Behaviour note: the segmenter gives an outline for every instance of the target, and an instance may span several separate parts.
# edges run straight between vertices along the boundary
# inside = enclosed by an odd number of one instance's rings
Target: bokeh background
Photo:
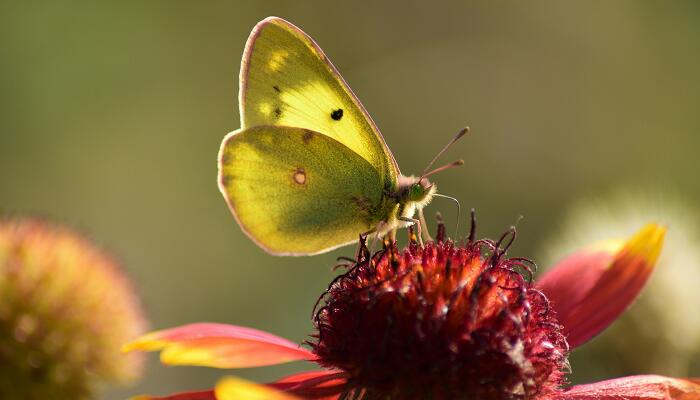
[[[338,255],[353,255],[353,247],[310,258],[275,258],[264,253],[242,234],[216,187],[216,155],[223,135],[239,127],[237,74],[244,43],[254,24],[270,14],[290,19],[317,40],[358,95],[379,126],[405,174],[419,172],[440,147],[466,124],[473,133],[452,149],[443,161],[464,157],[467,166],[435,176],[441,192],[459,198],[464,209],[477,208],[480,236],[495,237],[517,221],[519,237],[510,254],[551,262],[564,252],[565,230],[600,218],[570,217],[581,203],[604,205],[587,209],[590,216],[607,215],[613,231],[618,213],[605,211],[607,195],[626,196],[623,209],[634,209],[637,199],[649,206],[649,219],[670,215],[668,208],[684,203],[680,218],[691,231],[700,224],[695,211],[700,195],[698,148],[700,144],[700,3],[694,1],[480,2],[346,2],[328,0],[303,2],[270,1],[240,2],[138,1],[112,2],[2,2],[0,6],[0,212],[42,215],[79,227],[120,257],[139,289],[154,329],[198,321],[217,321],[257,327],[300,342],[311,332],[310,314],[314,301],[334,275],[330,268]],[[683,366],[636,362],[617,365],[616,346],[605,348],[606,336],[627,337],[629,331],[614,328],[572,358],[573,382],[636,373],[700,374],[699,362],[686,362]],[[132,388],[107,390],[104,399],[116,399],[139,393],[160,393],[210,387],[224,372],[197,368],[163,368],[151,355],[144,379]],[[294,365],[238,371],[238,375],[258,380],[269,380],[304,366]],[[681,265],[669,286],[700,268],[694,258],[675,257]],[[428,216],[440,210],[453,225],[455,205],[439,198],[428,208]],[[665,328],[658,322],[634,352],[648,352],[661,344],[654,332]],[[669,309],[669,313],[696,315],[697,302]],[[688,240],[682,249],[692,252],[700,243]]]

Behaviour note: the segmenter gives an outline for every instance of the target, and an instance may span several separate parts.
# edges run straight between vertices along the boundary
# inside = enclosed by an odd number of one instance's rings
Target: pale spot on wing
[[[281,49],[282,50],[277,50],[271,53],[270,58],[268,61],[268,68],[273,71],[277,71],[281,69],[281,67],[285,64],[286,60],[289,56],[289,52]]]
[[[293,126],[307,128],[311,125],[321,133],[341,142],[350,148],[371,163],[376,163],[376,150],[358,133],[363,132],[363,128],[355,113],[346,113],[341,120],[335,120],[330,116],[336,109],[349,108],[345,100],[334,90],[322,81],[312,81],[308,82],[300,82],[293,87],[280,93],[280,98],[285,110],[277,122],[281,125]],[[313,120],[313,125],[308,124]]]
[[[302,168],[298,168],[293,175],[294,182],[300,185],[304,185],[305,184],[307,179],[305,170]]]
[[[273,110],[273,105],[270,103],[265,102],[261,102],[258,106],[260,113],[266,115],[266,116],[270,116],[272,114]]]

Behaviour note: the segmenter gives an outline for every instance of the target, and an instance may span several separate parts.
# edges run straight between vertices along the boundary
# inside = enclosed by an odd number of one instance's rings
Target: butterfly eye
[[[425,192],[425,190],[423,186],[422,186],[420,182],[419,182],[412,184],[409,193],[409,199],[413,201],[415,201],[423,197]]]

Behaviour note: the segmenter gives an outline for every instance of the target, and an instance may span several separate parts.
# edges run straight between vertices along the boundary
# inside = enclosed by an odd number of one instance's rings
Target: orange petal
[[[205,390],[199,391],[185,392],[162,397],[150,396],[139,396],[133,397],[129,400],[217,400],[213,390]]]
[[[219,368],[240,368],[264,366],[299,360],[312,360],[316,357],[309,351],[300,347],[296,344],[280,337],[255,329],[231,325],[211,323],[197,323],[170,329],[158,331],[147,334],[123,347],[122,351],[161,351],[161,361],[167,365],[188,365],[205,366]]]
[[[296,400],[298,398],[268,386],[254,383],[239,378],[231,377],[226,377],[217,383],[215,390],[217,400]]]
[[[700,399],[700,379],[682,379],[653,375],[638,375],[603,381],[595,383],[573,386],[560,395],[553,397],[557,400],[618,400],[622,399],[639,400],[695,400]]]
[[[572,348],[577,347],[596,335],[612,323],[621,313],[625,311],[641,291],[649,278],[660,253],[667,228],[656,224],[648,224],[627,241],[619,240],[608,240],[583,250],[573,253],[547,272],[536,284],[549,300],[564,328],[568,343]]]

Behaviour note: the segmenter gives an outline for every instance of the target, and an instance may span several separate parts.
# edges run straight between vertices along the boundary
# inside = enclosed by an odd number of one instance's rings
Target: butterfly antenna
[[[435,192],[434,196],[436,197],[440,197],[448,199],[453,201],[456,203],[458,212],[454,238],[455,238],[456,241],[458,237],[459,227],[459,223],[461,215],[461,206],[459,201],[455,198],[450,196],[444,195]]]
[[[461,160],[458,160],[438,168],[426,173],[423,173],[420,178],[419,181],[426,177],[427,177],[436,173],[441,172],[448,169],[463,165],[464,164],[464,160],[459,159]]]
[[[443,149],[438,152],[438,154],[428,163],[420,177],[424,177],[435,172],[427,173],[432,166],[443,153],[447,150],[458,140],[469,132],[469,127],[465,127],[457,133],[457,135],[446,144]]]

